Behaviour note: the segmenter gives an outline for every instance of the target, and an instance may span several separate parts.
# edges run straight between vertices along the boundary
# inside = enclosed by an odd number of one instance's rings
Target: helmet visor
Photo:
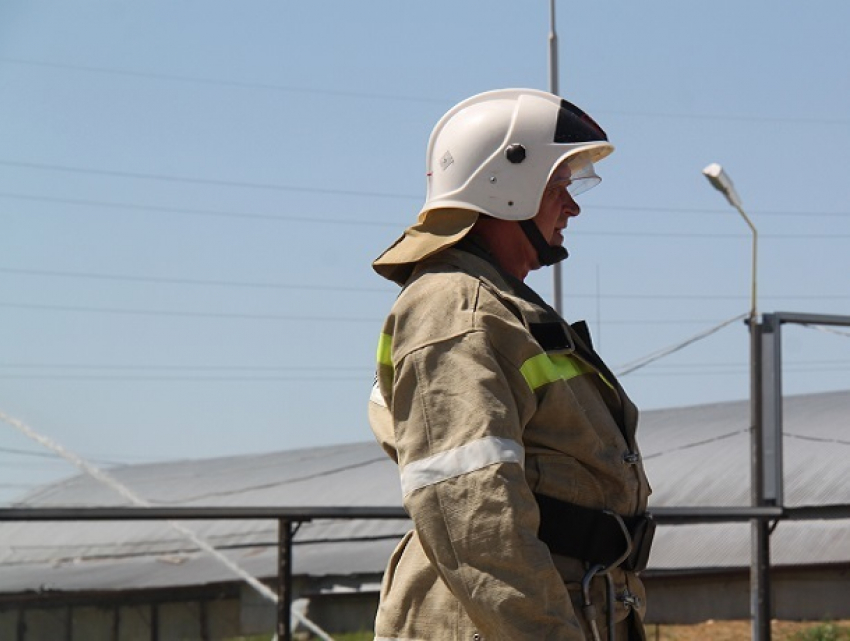
[[[565,186],[569,194],[574,198],[580,194],[587,191],[600,183],[601,179],[596,173],[592,162],[586,155],[580,155],[567,161],[570,168],[571,176],[569,181]]]

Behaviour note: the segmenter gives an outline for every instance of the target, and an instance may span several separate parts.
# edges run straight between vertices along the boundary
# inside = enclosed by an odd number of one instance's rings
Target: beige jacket
[[[399,297],[385,323],[378,350],[378,378],[370,402],[369,419],[379,443],[399,465],[405,507],[416,527],[399,544],[385,573],[376,625],[377,640],[460,641],[563,641],[589,638],[587,623],[581,615],[579,582],[585,570],[582,562],[552,555],[538,537],[539,513],[533,492],[581,505],[631,515],[644,513],[649,490],[634,438],[638,412],[611,374],[604,376],[590,363],[601,362],[573,328],[559,321],[574,347],[546,351],[531,333],[553,313],[515,294],[505,277],[487,259],[454,247],[420,262]],[[617,595],[638,596],[639,605],[617,604],[616,619],[621,622],[635,609],[639,621],[643,613],[643,587],[635,574],[614,571]],[[603,638],[605,609],[604,579],[592,583]]]

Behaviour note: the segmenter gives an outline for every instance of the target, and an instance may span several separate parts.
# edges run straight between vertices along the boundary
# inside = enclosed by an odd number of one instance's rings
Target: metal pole
[[[756,228],[741,206],[736,203],[733,203],[736,208],[752,232],[752,247],[751,252],[752,256],[751,275],[751,307],[750,314],[751,322],[757,318],[757,261],[758,233]]]
[[[120,637],[120,631],[121,627],[120,624],[121,620],[120,615],[121,607],[119,603],[113,607],[113,613],[112,632],[110,641],[119,641]]]
[[[66,607],[65,618],[65,641],[72,641],[73,637],[73,607],[69,605]]]
[[[211,637],[209,631],[209,622],[207,601],[203,599],[198,601],[199,609],[199,625],[200,641],[211,641]]]
[[[279,535],[278,554],[278,589],[277,612],[277,641],[292,641],[290,616],[292,596],[292,526],[291,521],[284,519],[279,519],[278,524]]]
[[[752,315],[749,321],[750,343],[751,395],[751,496],[753,507],[765,507],[764,490],[764,455],[762,447],[763,437],[762,354],[762,324]],[[757,641],[771,641],[770,622],[769,575],[770,554],[769,539],[769,523],[761,519],[752,519],[751,527],[750,609],[752,620],[752,640]]]
[[[771,605],[769,577],[770,561],[770,523],[766,521],[757,521],[753,523],[754,565],[756,576],[752,589],[753,606],[755,614],[753,621],[753,639],[759,641],[771,641],[770,617]]]
[[[549,42],[549,88],[551,93],[558,95],[558,42],[555,24],[555,0],[550,0],[550,30],[548,38]]]
[[[764,403],[762,341],[763,325],[759,322],[757,307],[757,257],[758,231],[735,198],[730,200],[752,231],[751,306],[749,318],[751,387],[750,391],[751,405],[751,471],[752,503],[754,507],[766,506],[765,496],[764,417]],[[769,577],[770,555],[770,524],[763,520],[753,520],[751,524],[751,577],[750,586],[752,629],[752,640],[757,641],[771,641],[770,621],[770,594]]]
[[[555,25],[555,0],[550,0],[550,29],[548,39],[549,46],[548,50],[549,58],[549,90],[551,94],[559,95],[558,81],[558,43]],[[556,263],[553,267],[553,307],[559,314],[563,315],[562,286],[561,263]]]
[[[150,637],[151,641],[159,641],[159,607],[157,603],[151,604],[151,635]]]
[[[783,421],[781,361],[781,322],[777,314],[762,314],[761,347],[762,413],[762,448],[764,460],[764,492],[762,497],[768,505],[784,506],[783,472],[783,446],[782,425]]]

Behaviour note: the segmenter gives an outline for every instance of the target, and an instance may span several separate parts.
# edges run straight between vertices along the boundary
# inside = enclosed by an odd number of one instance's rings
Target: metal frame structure
[[[310,507],[289,508],[267,507],[100,507],[76,508],[0,508],[0,522],[9,521],[116,521],[139,520],[210,520],[225,519],[248,520],[278,520],[278,569],[276,634],[279,641],[292,641],[290,614],[292,602],[292,549],[294,525],[307,521],[329,519],[384,519],[395,520],[408,518],[406,512],[400,507]],[[815,520],[850,519],[850,504],[785,508],[777,506],[751,507],[671,507],[654,509],[653,514],[659,525],[687,525],[691,524],[753,521],[767,526],[781,520]]]
[[[752,497],[754,508],[784,507],[783,450],[781,328],[783,324],[850,327],[850,316],[784,312],[762,314],[761,322],[750,319],[752,378],[751,400],[752,410]],[[757,641],[770,641],[771,600],[769,572],[770,564],[770,534],[773,528],[767,520],[752,520],[751,586],[750,591],[753,622],[753,639]]]
[[[760,379],[761,419],[762,425],[760,444],[764,462],[760,481],[762,488],[760,497],[765,504],[784,505],[782,433],[783,429],[782,416],[781,329],[783,324],[850,327],[850,316],[784,312],[763,314],[760,330]]]

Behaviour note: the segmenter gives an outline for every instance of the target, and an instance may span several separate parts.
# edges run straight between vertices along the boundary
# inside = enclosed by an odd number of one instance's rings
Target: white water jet
[[[53,440],[37,432],[23,422],[0,411],[0,420],[10,425],[31,439],[50,450],[96,480],[111,488],[134,505],[140,507],[151,507],[150,503],[135,493],[119,481]],[[191,541],[200,549],[206,552],[246,582],[262,596],[276,605],[278,597],[271,589],[224,555],[193,531],[174,521],[166,521],[170,527]],[[329,635],[299,612],[293,609],[291,613],[301,623],[324,641],[334,641]]]

